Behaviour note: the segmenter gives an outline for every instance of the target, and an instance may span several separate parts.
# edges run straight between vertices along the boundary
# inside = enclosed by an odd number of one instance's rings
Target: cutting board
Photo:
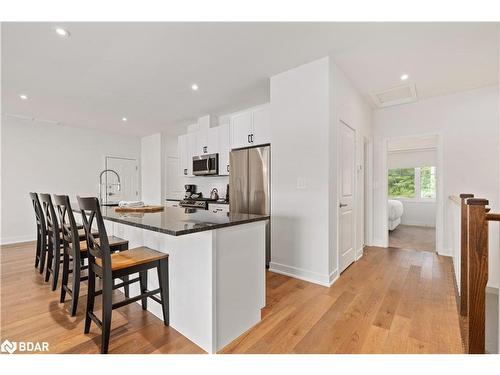
[[[129,212],[144,213],[148,213],[159,212],[164,210],[164,206],[146,206],[142,207],[133,208],[125,207],[117,207],[115,208],[115,212]]]

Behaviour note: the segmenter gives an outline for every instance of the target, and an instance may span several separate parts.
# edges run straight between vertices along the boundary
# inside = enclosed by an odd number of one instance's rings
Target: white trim
[[[357,261],[363,257],[364,253],[364,249],[362,246],[362,248],[357,250],[356,252],[356,256],[355,261]]]
[[[18,243],[36,241],[36,236],[30,235],[26,235],[22,236],[18,236],[2,238],[0,241],[1,246],[2,245],[6,245]]]
[[[274,262],[270,262],[269,271],[302,280],[320,285],[327,287],[331,286],[330,282],[330,278],[333,277],[336,279],[336,277],[332,276],[337,274],[337,270],[333,271],[330,275],[325,275],[307,270]]]
[[[336,269],[330,273],[329,278],[329,286],[331,286],[339,279],[340,275],[338,273],[338,268]]]
[[[368,155],[364,154],[364,159],[368,162],[365,165],[365,178],[363,182],[365,185],[364,187],[365,199],[368,198],[365,203],[364,212],[364,225],[367,225],[367,228],[364,228],[364,245],[373,245],[373,196],[374,192],[373,185],[373,139],[369,138],[363,137],[364,143],[363,147],[367,146],[366,149]]]

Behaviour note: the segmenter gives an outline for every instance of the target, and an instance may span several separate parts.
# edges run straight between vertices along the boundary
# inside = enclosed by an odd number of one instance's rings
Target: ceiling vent
[[[414,84],[408,84],[410,85],[399,86],[390,89],[370,94],[375,106],[381,108],[396,105],[413,102],[417,101],[416,89]]]

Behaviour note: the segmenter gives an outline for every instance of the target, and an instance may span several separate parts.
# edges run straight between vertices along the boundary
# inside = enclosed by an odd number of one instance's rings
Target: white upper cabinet
[[[251,145],[250,136],[252,132],[252,124],[253,120],[252,112],[243,112],[231,116],[231,148],[235,148],[246,147]]]
[[[264,144],[271,143],[270,134],[270,109],[268,105],[257,108],[253,112],[253,130],[251,139],[252,141],[252,145],[260,145]]]
[[[230,129],[229,124],[223,124],[214,129],[218,129],[218,142],[219,164],[219,175],[229,175],[229,164],[230,142]]]
[[[188,160],[187,135],[182,135],[178,137],[178,150],[179,170],[179,176],[188,176]]]
[[[231,148],[239,148],[270,143],[270,133],[269,128],[270,124],[269,117],[269,106],[265,105],[251,109],[247,111],[241,112],[231,116]]]

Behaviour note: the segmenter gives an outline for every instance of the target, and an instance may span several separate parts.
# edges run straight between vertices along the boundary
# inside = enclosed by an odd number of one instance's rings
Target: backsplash
[[[204,197],[209,197],[211,192],[213,188],[217,188],[220,199],[225,198],[226,195],[227,185],[229,182],[229,176],[220,176],[218,177],[196,177],[184,178],[186,184],[195,184],[198,192],[202,192]]]

